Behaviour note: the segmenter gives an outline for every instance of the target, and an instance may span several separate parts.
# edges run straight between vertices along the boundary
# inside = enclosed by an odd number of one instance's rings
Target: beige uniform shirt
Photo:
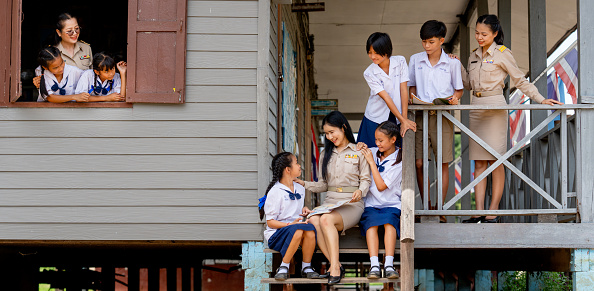
[[[462,74],[463,78],[464,87],[475,92],[484,92],[498,90],[503,90],[505,79],[508,74],[517,88],[537,103],[541,103],[545,98],[538,92],[537,88],[526,79],[524,73],[519,69],[510,49],[504,46],[493,43],[488,49],[484,58],[481,46],[470,55],[468,65],[468,71],[463,70]]]
[[[82,70],[92,69],[92,59],[93,61],[92,51],[90,45],[79,40],[75,45],[74,51],[74,55],[72,57],[64,48],[61,42],[56,46],[61,52],[64,60],[68,65],[75,66]]]
[[[349,145],[339,153],[336,147],[333,149],[332,154],[327,166],[328,181],[326,181],[323,176],[321,170],[324,152],[320,156],[320,166],[318,182],[305,181],[305,188],[313,192],[319,193],[327,191],[328,187],[357,187],[362,192],[362,196],[365,197],[371,184],[371,178],[370,167],[363,155],[360,151],[356,151],[356,145],[350,142]]]

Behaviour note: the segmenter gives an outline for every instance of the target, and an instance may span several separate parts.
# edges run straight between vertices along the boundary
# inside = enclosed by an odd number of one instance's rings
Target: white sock
[[[371,266],[376,266],[380,267],[379,266],[378,256],[372,256],[371,258],[370,256]]]
[[[281,262],[281,266],[283,266],[287,268],[287,269],[281,269],[277,272],[280,273],[287,273],[287,270],[290,266],[290,263],[287,263]]]
[[[386,256],[385,259],[385,267],[388,266],[393,266],[394,256]]]
[[[310,263],[302,262],[302,270],[306,268],[306,267],[310,267],[311,265],[311,261]],[[312,269],[308,268],[305,272],[305,273],[312,272],[313,272]]]

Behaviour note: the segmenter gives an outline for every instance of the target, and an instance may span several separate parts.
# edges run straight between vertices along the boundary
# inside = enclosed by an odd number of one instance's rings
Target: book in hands
[[[316,207],[312,209],[310,213],[306,217],[309,218],[314,215],[318,215],[332,212],[332,210],[337,208],[347,203],[351,202],[351,200],[344,200],[338,202],[334,204],[330,204]]]
[[[410,94],[412,97],[412,104],[415,105],[450,105],[449,100],[454,96],[450,96],[445,98],[438,98],[434,99],[432,103],[430,102],[426,102],[417,97],[414,93],[410,93]]]

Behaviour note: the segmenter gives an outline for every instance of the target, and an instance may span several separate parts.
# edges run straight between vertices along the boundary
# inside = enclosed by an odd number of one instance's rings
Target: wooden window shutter
[[[0,103],[8,102],[10,94],[10,80],[11,68],[10,64],[11,36],[11,28],[12,0],[0,0],[0,99]]]
[[[185,92],[186,37],[186,16],[187,0],[129,0],[128,41],[128,71],[127,102],[144,103],[183,103]]]
[[[22,7],[22,0],[12,0],[12,11],[11,24],[12,22],[11,34],[10,77],[10,102],[15,102],[22,94],[21,67],[21,41]]]

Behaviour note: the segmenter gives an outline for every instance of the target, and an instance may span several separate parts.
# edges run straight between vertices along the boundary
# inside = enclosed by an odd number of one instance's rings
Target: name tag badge
[[[80,60],[89,59],[92,57],[89,55],[84,55],[80,57]]]

